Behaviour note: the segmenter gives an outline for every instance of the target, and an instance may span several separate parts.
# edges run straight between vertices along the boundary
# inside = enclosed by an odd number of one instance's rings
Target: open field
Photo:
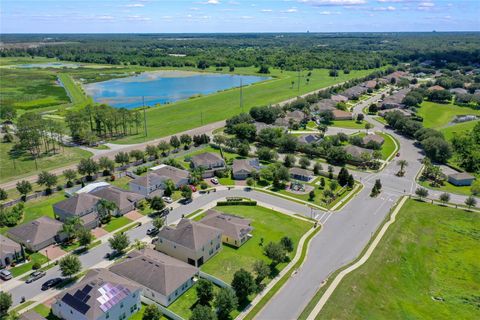
[[[18,156],[10,153],[13,144],[9,143],[0,143],[0,182],[4,182],[12,178],[20,178],[34,174],[44,170],[49,170],[78,162],[80,159],[89,157],[91,153],[82,149],[66,147],[57,154],[50,156],[44,156],[37,159],[38,169],[36,171],[35,162],[28,153],[22,153]]]
[[[20,64],[41,63],[57,62],[57,60],[53,58],[39,57],[33,57],[35,58],[29,57],[3,57],[1,58],[0,59],[0,66],[16,65]]]
[[[439,129],[443,128],[449,124],[453,119],[457,115],[480,115],[480,110],[476,110],[471,108],[466,107],[462,107],[451,104],[442,104],[425,101],[419,106],[421,106],[418,110],[418,115],[424,118],[423,123],[424,127],[431,128]]]
[[[252,220],[251,224],[254,229],[252,233],[253,237],[246,242],[239,248],[233,248],[224,244],[221,251],[202,266],[201,270],[214,276],[219,278],[228,283],[232,281],[234,273],[241,268],[252,272],[253,263],[258,260],[264,260],[269,263],[269,259],[263,253],[263,246],[270,242],[278,242],[284,235],[289,237],[293,240],[295,247],[295,251],[301,237],[312,227],[312,223],[308,222],[259,206],[222,206],[213,208],[219,211],[244,217]],[[277,266],[278,271],[283,269],[287,263],[282,263]],[[295,252],[291,252],[290,259],[294,256]],[[200,215],[197,219],[201,219]],[[263,238],[263,245],[261,243]]]
[[[429,204],[413,200],[409,200],[398,214],[397,220],[390,228],[367,262],[361,267],[345,277],[322,310],[317,319],[427,319],[433,316],[437,319],[473,319],[478,317],[478,293],[480,289],[477,258],[480,254],[478,243],[478,231],[480,227],[480,220],[477,213]]]
[[[471,121],[458,124],[455,125],[442,128],[442,129],[439,130],[444,134],[445,138],[449,140],[453,138],[454,134],[472,130],[476,124],[480,122],[480,121],[476,120],[478,121]]]

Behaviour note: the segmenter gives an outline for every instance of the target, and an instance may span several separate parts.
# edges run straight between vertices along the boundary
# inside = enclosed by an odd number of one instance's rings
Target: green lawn
[[[146,305],[144,304],[142,304],[142,306],[140,310],[136,313],[132,315],[132,316],[127,319],[131,320],[142,320],[144,312],[145,312]],[[160,320],[169,319],[165,317],[163,315]]]
[[[424,127],[431,128],[439,129],[444,127],[453,120],[456,115],[480,115],[480,110],[475,110],[471,108],[467,107],[462,107],[451,104],[442,104],[425,101],[419,106],[421,106],[418,110],[418,115],[424,118],[423,123]]]
[[[445,181],[444,185],[439,187],[435,187],[431,186],[429,181],[418,181],[419,184],[427,188],[435,190],[443,191],[451,193],[459,194],[468,196],[471,195],[471,186],[456,186],[452,184],[447,181]]]
[[[51,311],[51,308],[50,308],[43,304],[39,304],[33,308],[34,311],[40,315],[48,320],[59,320],[59,318],[54,315]]]
[[[383,160],[386,160],[395,152],[396,148],[395,142],[393,137],[387,134],[382,133],[378,132],[377,134],[381,136],[385,139],[384,143],[382,145],[381,151]]]
[[[123,216],[119,216],[121,217],[112,217],[109,223],[101,227],[108,232],[112,232],[118,229],[123,227],[128,224],[132,222],[133,221]]]
[[[109,181],[110,184],[126,190],[129,190],[129,187],[128,183],[133,180],[130,177],[126,176],[124,177],[115,179],[115,181]]]
[[[40,262],[38,263],[43,264],[48,261],[47,257],[37,252],[38,253],[33,253],[29,255],[30,257],[30,261],[28,262],[12,268],[10,270],[14,278],[15,277],[16,277],[30,271],[32,271],[32,267],[35,262]]]
[[[365,123],[367,123],[367,121],[358,122],[355,120],[335,120],[330,124],[327,126],[331,127],[335,127],[351,129],[357,129],[362,130],[360,129],[365,129]]]
[[[396,222],[391,226],[378,246],[365,264],[345,277],[327,302],[317,319],[477,319],[479,314],[478,295],[480,288],[478,261],[480,254],[478,231],[480,229],[480,220],[477,213],[409,200],[399,212]]]
[[[439,130],[444,134],[445,138],[449,140],[453,138],[454,134],[463,132],[468,131],[472,131],[475,125],[480,122],[480,121],[476,120],[478,121],[471,121],[458,124],[455,125],[442,128],[442,129]]]
[[[73,79],[69,74],[65,73],[58,73],[58,77],[67,92],[70,99],[73,105],[78,106],[84,106],[89,103],[93,103],[93,99],[87,96],[80,85],[77,85]]]
[[[13,144],[9,143],[0,143],[0,182],[4,182],[13,179],[17,179],[37,173],[44,170],[48,171],[56,168],[65,166],[77,162],[81,159],[91,156],[90,152],[77,148],[66,147],[58,153],[54,155],[44,155],[37,159],[38,169],[36,169],[34,161],[29,154],[23,153],[17,156],[17,155],[10,154]]]
[[[202,266],[201,270],[214,276],[219,278],[228,283],[232,281],[234,273],[241,268],[252,272],[252,266],[254,262],[261,259],[269,262],[268,258],[264,257],[261,241],[263,238],[263,245],[273,242],[277,242],[284,236],[289,236],[294,242],[296,248],[301,237],[312,227],[312,223],[308,222],[259,206],[222,206],[213,208],[216,210],[248,218],[252,220],[252,225],[254,229],[252,233],[253,237],[238,249],[224,245],[221,251]],[[287,263],[282,263],[277,266],[278,271],[283,269]],[[295,253],[293,252],[289,257],[293,257]]]
[[[150,139],[164,136],[228,118],[241,112],[239,101],[239,87],[217,93],[192,99],[184,100],[170,104],[152,108],[147,111],[147,129]],[[373,70],[352,71],[346,75],[342,73],[339,77],[329,77],[326,69],[314,69],[308,85],[303,82],[298,92],[296,88],[291,89],[291,81],[297,79],[297,72],[283,71],[276,69],[271,69],[270,80],[247,86],[243,88],[244,111],[248,111],[253,106],[273,104],[314,90],[355,78],[362,77],[372,72]],[[122,138],[116,142],[128,144],[145,141],[142,134]],[[234,73],[243,74],[251,74],[255,72],[256,68],[236,68]],[[212,72],[213,68],[206,71]]]

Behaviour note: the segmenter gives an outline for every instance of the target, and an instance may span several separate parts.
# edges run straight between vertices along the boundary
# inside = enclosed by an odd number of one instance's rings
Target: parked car
[[[63,279],[58,277],[56,278],[55,278],[48,280],[42,284],[41,289],[43,291],[45,291],[51,288],[55,287],[63,281]]]
[[[196,192],[197,190],[195,186],[191,185],[189,185],[190,188],[192,192]]]
[[[172,198],[171,197],[163,196],[162,199],[164,202],[169,203],[169,204],[173,202]]]
[[[146,234],[150,236],[156,235],[159,231],[159,229],[155,227],[154,227],[147,229],[147,230]]]
[[[0,277],[1,279],[6,281],[12,279],[12,275],[10,271],[4,269],[0,271]]]
[[[192,202],[192,199],[190,198],[185,198],[181,200],[180,203],[184,204],[184,205],[188,204]]]
[[[32,273],[26,281],[26,283],[30,283],[39,279],[45,276],[46,274],[46,272],[42,270],[40,270]]]
[[[400,153],[398,153],[397,152],[396,157],[399,157],[400,155]]]
[[[220,183],[219,182],[217,178],[212,178],[210,181],[214,184],[216,185]]]

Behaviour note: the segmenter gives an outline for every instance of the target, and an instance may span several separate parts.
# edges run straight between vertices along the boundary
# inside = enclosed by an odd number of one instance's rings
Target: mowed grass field
[[[475,125],[480,122],[479,120],[475,120],[477,121],[471,121],[458,124],[454,125],[455,126],[450,126],[440,129],[440,130],[448,140],[451,140],[455,134],[459,134],[463,132],[470,131],[472,131]]]
[[[390,228],[367,262],[344,278],[322,310],[317,319],[479,319],[480,265],[479,261],[480,253],[480,221],[478,213],[424,203],[413,200],[408,200],[397,216],[397,220]]]
[[[480,116],[480,110],[476,110],[471,108],[466,107],[462,107],[451,104],[442,104],[425,101],[421,105],[421,106],[418,110],[418,115],[424,118],[423,123],[424,127],[438,129],[447,128],[446,126],[453,120],[456,115],[476,115]],[[456,125],[449,127],[448,126],[449,130],[455,130],[454,127],[459,126],[463,126],[467,123],[462,124]]]

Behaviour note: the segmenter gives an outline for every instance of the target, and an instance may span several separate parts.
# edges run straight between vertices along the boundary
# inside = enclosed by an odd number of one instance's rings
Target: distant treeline
[[[257,34],[101,34],[88,35],[76,34],[53,35],[23,34],[16,35],[12,34],[2,35],[2,41],[6,43],[56,42],[56,45],[46,45],[33,48],[18,48],[4,49],[0,52],[1,56],[16,56],[37,55],[70,61],[115,64],[129,64],[156,67],[166,66],[177,67],[186,66],[204,68],[211,66],[231,68],[249,66],[270,66],[288,70],[320,68],[357,70],[374,68],[390,64],[395,65],[402,62],[431,60],[436,67],[444,67],[453,69],[459,66],[480,63],[480,33],[439,33],[430,33],[347,33]]]

